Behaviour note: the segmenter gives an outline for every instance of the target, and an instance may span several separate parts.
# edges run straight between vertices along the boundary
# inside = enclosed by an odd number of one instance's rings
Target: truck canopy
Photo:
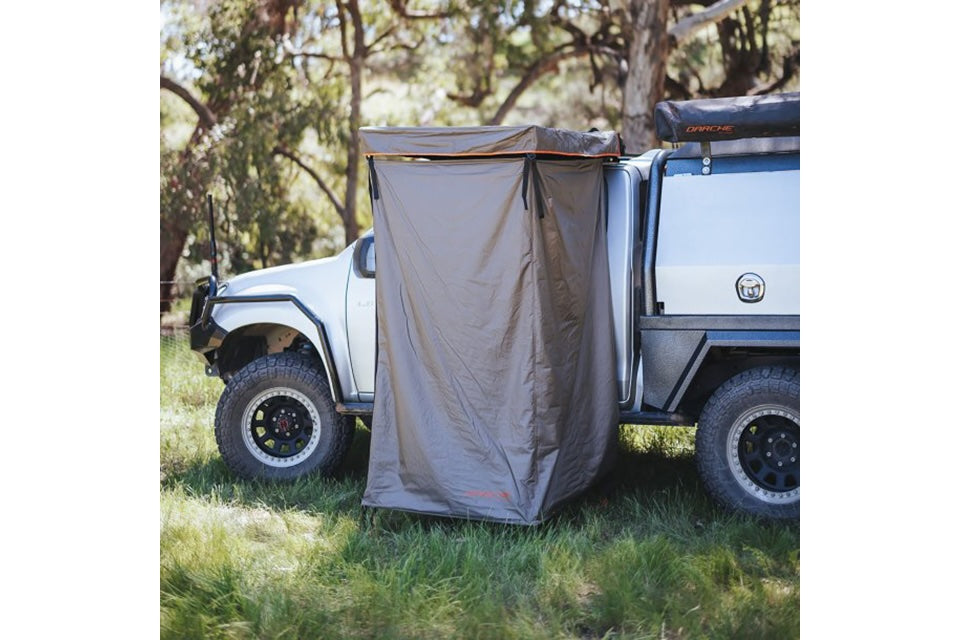
[[[800,132],[800,92],[782,94],[683,101],[665,101],[657,104],[654,113],[655,125],[658,137],[664,141],[674,142],[707,141],[780,136],[798,136]]]
[[[616,362],[603,212],[603,158],[620,154],[616,133],[582,133],[529,126],[450,129],[361,128],[361,139],[370,164],[377,260],[378,353],[369,470],[363,504],[433,514],[528,524],[543,521],[561,502],[581,492],[609,468],[615,451],[618,417]]]

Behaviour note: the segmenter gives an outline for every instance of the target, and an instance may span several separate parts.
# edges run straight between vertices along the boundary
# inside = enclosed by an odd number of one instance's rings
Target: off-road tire
[[[798,370],[782,367],[761,367],[745,371],[731,378],[717,389],[706,404],[701,414],[696,433],[696,459],[699,473],[708,492],[725,507],[767,518],[784,519],[799,519],[800,509],[799,480],[799,430],[800,380]]]
[[[215,434],[219,450],[229,469],[238,476],[248,479],[291,480],[312,473],[328,476],[335,472],[345,457],[353,438],[355,421],[337,414],[326,377],[317,361],[299,353],[286,352],[260,357],[239,370],[227,383],[218,403],[215,419]],[[276,440],[266,434],[266,427],[278,425],[276,417],[287,431],[277,431],[279,435]]]

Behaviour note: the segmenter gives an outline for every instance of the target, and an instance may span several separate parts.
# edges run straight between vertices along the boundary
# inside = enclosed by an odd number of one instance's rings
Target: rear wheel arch
[[[800,371],[800,354],[798,348],[767,348],[751,349],[748,344],[741,347],[711,347],[703,361],[697,369],[677,408],[678,412],[692,416],[700,415],[709,399],[722,385],[735,376],[745,371],[760,367],[779,367]]]

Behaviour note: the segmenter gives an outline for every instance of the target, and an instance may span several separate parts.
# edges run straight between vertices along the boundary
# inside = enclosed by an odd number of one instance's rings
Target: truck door
[[[377,335],[376,330],[375,273],[375,255],[373,234],[371,233],[357,240],[354,251],[354,260],[348,279],[346,295],[346,329],[352,370],[360,401],[372,401],[374,389]]]

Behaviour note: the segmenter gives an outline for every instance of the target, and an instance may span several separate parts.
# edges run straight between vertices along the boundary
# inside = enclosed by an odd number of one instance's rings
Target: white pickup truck
[[[604,166],[607,244],[617,360],[617,381],[621,423],[696,426],[696,459],[705,488],[726,507],[766,517],[798,519],[800,498],[799,419],[800,320],[799,221],[799,93],[776,96],[658,104],[657,123],[661,138],[686,145],[619,159]],[[202,356],[209,375],[222,377],[226,384],[216,412],[215,429],[220,450],[231,471],[248,478],[292,479],[307,473],[332,474],[351,443],[356,416],[370,423],[375,395],[376,332],[375,239],[369,232],[335,257],[255,271],[220,283],[215,274],[197,284],[190,316],[192,348]]]

